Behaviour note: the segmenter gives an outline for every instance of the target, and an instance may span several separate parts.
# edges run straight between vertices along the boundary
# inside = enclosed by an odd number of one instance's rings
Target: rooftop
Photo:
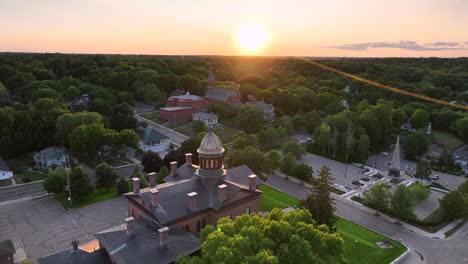
[[[160,110],[171,111],[175,111],[187,109],[191,109],[193,107],[185,107],[181,106],[178,106],[174,107],[161,107]]]
[[[45,157],[49,159],[56,159],[62,157],[63,155],[67,155],[67,151],[66,151],[65,147],[51,147],[44,149],[39,152],[36,153],[37,155]]]
[[[78,248],[77,250],[72,249],[63,251],[38,259],[39,264],[84,264],[82,263],[91,264],[111,264],[111,261],[106,252],[105,249],[99,249],[90,253],[87,252]]]
[[[168,138],[167,136],[159,132],[152,128],[148,127],[146,128],[145,128],[138,130],[138,133],[141,141],[145,142],[160,141]]]
[[[235,90],[231,90],[219,88],[212,88],[207,91],[204,97],[208,99],[219,101],[226,101],[230,98],[228,97],[240,97],[240,96],[239,92]]]
[[[192,114],[194,118],[196,117],[200,119],[209,119],[218,118],[218,115],[209,113],[202,112],[199,112]]]
[[[221,142],[217,136],[212,132],[210,130],[205,136],[201,142],[200,146],[197,150],[198,153],[204,155],[218,155],[224,153],[224,149],[222,146]]]
[[[173,96],[169,97],[169,99],[173,98],[174,99],[191,100],[202,100],[205,98],[196,95],[192,95],[188,93],[183,95]]]

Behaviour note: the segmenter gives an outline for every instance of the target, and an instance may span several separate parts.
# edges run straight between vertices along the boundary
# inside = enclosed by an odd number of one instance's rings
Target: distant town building
[[[224,102],[237,104],[241,105],[241,96],[237,88],[233,90],[229,89],[217,88],[212,67],[210,67],[210,69],[208,79],[208,84],[207,91],[205,94],[204,98],[208,100],[211,103]]]
[[[45,169],[52,170],[58,167],[70,168],[70,162],[68,153],[64,147],[49,147],[38,152],[34,153],[34,159],[35,167],[41,169]]]
[[[409,131],[407,132],[413,133],[417,131],[417,129],[413,128],[410,121],[408,121],[400,126],[400,129],[402,130]],[[432,126],[430,122],[429,122],[427,126],[424,129],[424,133],[428,135],[430,135],[432,132]]]
[[[13,171],[11,170],[10,169],[6,163],[3,159],[4,158],[0,157],[0,180],[3,180],[13,178]]]
[[[453,154],[454,162],[460,164],[461,167],[465,174],[468,174],[468,145],[464,145],[464,146],[456,150]]]
[[[256,100],[255,96],[251,95],[248,95],[248,100],[246,103],[246,104],[255,106],[262,110],[264,114],[264,118],[268,120],[274,120],[275,118],[274,106],[271,104],[265,103],[263,100],[259,101]]]
[[[205,111],[208,107],[208,101],[204,98],[199,96],[193,95],[192,95],[187,92],[187,93],[183,95],[173,96],[169,97],[167,101],[167,106],[170,107],[189,107],[193,108],[193,111]]]
[[[139,148],[144,151],[146,152],[150,151],[155,152],[162,152],[167,150],[171,147],[170,146],[169,138],[165,135],[159,132],[152,128],[148,127],[147,128],[139,129],[138,132],[140,140],[139,141]]]
[[[344,92],[349,93],[353,95],[358,95],[359,93],[359,89],[356,87],[352,87],[348,85],[346,85],[343,90]]]
[[[206,126],[210,128],[214,128],[218,126],[218,115],[209,113],[201,112],[197,112],[199,113],[195,113],[191,116],[193,117],[193,121],[202,121]]]
[[[186,106],[176,106],[172,107],[164,107],[160,108],[160,119],[165,120],[170,122],[181,121],[187,121],[192,120],[192,115],[196,109]]]

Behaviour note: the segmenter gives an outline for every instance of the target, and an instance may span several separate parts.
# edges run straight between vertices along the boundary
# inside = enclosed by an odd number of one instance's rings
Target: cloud
[[[359,43],[347,44],[331,46],[327,46],[327,48],[342,49],[347,50],[362,51],[366,51],[370,48],[396,48],[415,51],[431,51],[454,50],[468,50],[468,48],[460,45],[459,43],[453,42],[438,42],[432,43],[420,44],[414,41],[407,41],[403,40],[399,42],[377,42]],[[468,42],[464,43],[468,45]]]

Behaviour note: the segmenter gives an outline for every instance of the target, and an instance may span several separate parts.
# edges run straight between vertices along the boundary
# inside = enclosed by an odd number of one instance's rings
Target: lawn
[[[464,142],[452,134],[448,132],[436,130],[432,130],[432,135],[433,143],[437,144],[442,147],[446,147],[450,149],[450,150],[454,150],[462,146],[463,146]]]
[[[14,176],[16,183],[35,182],[33,181],[43,180],[47,178],[47,173],[42,173],[31,171],[23,171],[23,172],[15,174],[14,175]],[[29,179],[29,181],[27,180],[25,181],[24,179]]]
[[[296,198],[284,193],[272,188],[265,185],[261,185],[259,189],[264,193],[260,197],[259,206],[259,210],[263,212],[267,212],[272,210],[274,208],[285,208],[289,206],[294,206],[298,207],[300,203],[300,200]]]
[[[230,126],[223,124],[223,128],[219,130],[217,129],[213,130],[213,131],[220,139],[222,143],[222,144],[226,144],[232,142],[232,138],[239,130]],[[192,138],[197,136],[193,128],[192,122],[190,122],[176,127],[175,130]]]
[[[86,199],[80,200],[73,200],[73,202],[72,206],[74,209],[90,205],[107,200],[118,197],[119,195],[117,192],[116,187],[112,187],[111,189],[98,189],[93,193],[89,195]],[[55,194],[54,197],[64,209],[68,210],[69,208],[68,193],[61,193],[59,194]]]
[[[141,116],[154,122],[159,124],[163,124],[167,122],[168,121],[161,120],[159,114],[160,113],[147,113],[145,114],[141,114]]]
[[[406,247],[400,243],[347,220],[339,217],[339,219],[335,226],[343,239],[345,244],[345,257],[348,261],[349,264],[354,264],[377,263],[382,264],[389,263],[395,259],[406,251]],[[393,248],[381,248],[375,244],[377,242],[381,242],[387,240],[389,241]]]

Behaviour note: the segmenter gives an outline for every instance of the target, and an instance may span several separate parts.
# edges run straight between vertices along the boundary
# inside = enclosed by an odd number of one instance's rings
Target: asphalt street
[[[44,189],[43,186],[42,182],[39,182],[39,183],[24,185],[5,188],[0,189],[0,202],[4,202],[10,200],[16,200],[16,199],[28,197],[35,196],[47,193]]]

